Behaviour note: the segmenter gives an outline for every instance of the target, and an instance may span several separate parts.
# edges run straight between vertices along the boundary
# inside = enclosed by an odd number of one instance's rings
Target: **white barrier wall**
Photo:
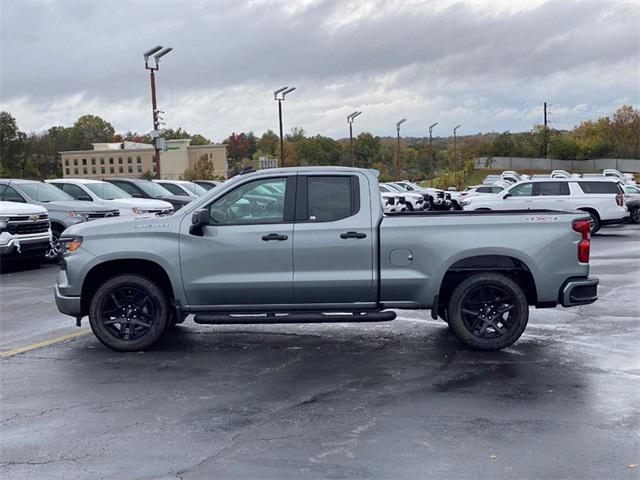
[[[479,157],[474,159],[476,169],[482,169],[486,168],[508,170],[549,170],[560,169],[572,172],[599,172],[606,168],[614,168],[624,172],[640,173],[640,160],[636,159],[600,159],[578,160],[565,160],[538,158],[510,157]]]

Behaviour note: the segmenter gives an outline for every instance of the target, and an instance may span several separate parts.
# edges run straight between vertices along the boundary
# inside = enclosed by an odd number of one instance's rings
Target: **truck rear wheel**
[[[122,351],[139,351],[150,347],[160,339],[165,331],[170,320],[169,303],[165,294],[157,284],[143,276],[132,274],[122,274],[107,280],[96,292],[91,300],[89,314],[90,324],[94,333],[103,344],[115,350]]]
[[[508,277],[502,274],[494,273],[480,273],[469,276],[458,285],[451,295],[448,310],[448,322],[455,335],[465,344],[475,349],[484,350],[498,350],[513,344],[523,333],[527,325],[529,312],[527,299],[520,286]]]

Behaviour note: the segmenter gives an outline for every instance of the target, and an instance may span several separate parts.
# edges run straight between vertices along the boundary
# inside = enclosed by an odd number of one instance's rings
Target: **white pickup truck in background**
[[[49,217],[46,209],[37,205],[0,201],[0,257],[3,262],[10,260],[37,259],[45,260],[45,256],[51,242],[51,233]]]

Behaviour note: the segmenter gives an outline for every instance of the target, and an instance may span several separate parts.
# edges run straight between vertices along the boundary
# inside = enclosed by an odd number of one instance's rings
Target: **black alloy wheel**
[[[512,344],[521,336],[525,329],[528,321],[528,301],[521,287],[509,277],[500,273],[476,273],[462,280],[454,290],[449,300],[447,320],[454,334],[464,343],[473,348],[483,350],[498,350]]]
[[[121,274],[109,279],[96,291],[91,300],[89,315],[90,324],[93,331],[100,341],[110,348],[121,351],[138,351],[150,347],[159,340],[170,325],[172,317],[167,296],[157,284],[144,276],[133,274]]]
[[[468,291],[462,299],[461,309],[463,320],[468,330],[480,338],[491,339],[505,335],[514,325],[513,319],[515,306],[513,296],[504,289],[496,285],[485,285],[481,284]]]
[[[640,207],[635,207],[631,209],[630,216],[631,223],[638,224],[640,223]]]

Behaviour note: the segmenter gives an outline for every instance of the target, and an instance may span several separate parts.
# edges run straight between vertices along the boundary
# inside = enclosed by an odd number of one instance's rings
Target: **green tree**
[[[8,112],[2,111],[0,114],[0,164],[4,175],[11,176],[15,176],[22,172],[24,168],[25,154],[24,150],[25,146],[26,135],[20,131],[14,117]]]
[[[71,128],[70,135],[70,143],[69,147],[74,150],[88,150],[92,148],[92,143],[97,143],[110,142],[114,140],[114,129],[111,124],[107,122],[98,116],[90,115],[84,115],[77,120]]]
[[[257,142],[257,150],[264,152],[268,156],[272,157],[276,157],[279,150],[279,137],[276,133],[271,130],[267,130],[260,138]]]
[[[381,142],[379,137],[374,137],[371,133],[365,132],[358,135],[354,142],[354,154],[356,166],[363,168],[369,168],[378,158],[381,146]]]
[[[322,166],[339,165],[341,157],[341,150],[336,141],[330,138],[318,135],[314,137],[300,139],[294,143],[295,147],[296,155],[300,165],[307,165]]]

